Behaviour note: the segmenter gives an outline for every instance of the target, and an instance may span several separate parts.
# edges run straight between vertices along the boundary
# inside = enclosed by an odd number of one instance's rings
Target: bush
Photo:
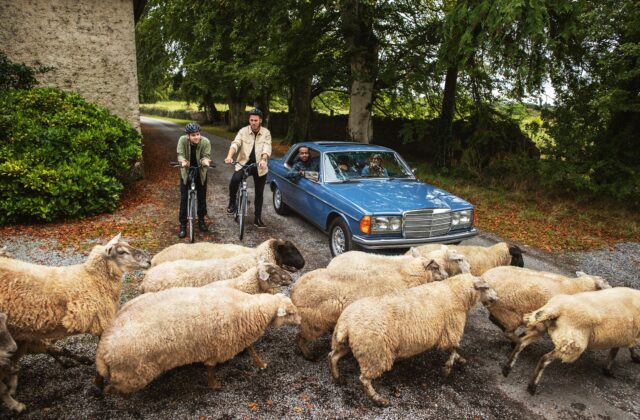
[[[49,221],[65,218],[75,218],[114,210],[123,188],[121,180],[127,177],[131,168],[141,155],[141,136],[124,120],[110,114],[106,109],[85,101],[79,95],[49,88],[26,90],[11,90],[0,92],[0,224],[30,220]]]

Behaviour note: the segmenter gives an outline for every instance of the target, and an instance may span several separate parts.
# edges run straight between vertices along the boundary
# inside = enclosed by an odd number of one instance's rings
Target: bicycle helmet
[[[261,117],[259,118],[263,118],[263,114],[262,111],[257,108],[254,108],[249,111],[249,115],[255,115]]]
[[[187,124],[186,123],[185,129],[184,129],[186,133],[193,133],[200,132],[200,126],[196,123],[192,122]]]

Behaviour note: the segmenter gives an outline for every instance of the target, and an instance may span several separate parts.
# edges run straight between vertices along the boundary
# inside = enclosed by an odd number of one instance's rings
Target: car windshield
[[[325,181],[329,182],[354,180],[365,178],[412,178],[413,174],[408,169],[402,160],[393,152],[376,151],[345,151],[328,153],[324,154]]]

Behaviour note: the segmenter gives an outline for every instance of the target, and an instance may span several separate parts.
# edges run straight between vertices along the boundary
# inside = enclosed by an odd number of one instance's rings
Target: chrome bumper
[[[391,238],[387,239],[383,238],[375,239],[368,239],[364,237],[356,235],[352,235],[352,241],[359,246],[366,249],[398,248],[416,246],[432,243],[441,243],[445,244],[450,243],[457,242],[476,236],[479,232],[474,228],[470,231],[425,238],[413,238],[409,239],[403,238]]]

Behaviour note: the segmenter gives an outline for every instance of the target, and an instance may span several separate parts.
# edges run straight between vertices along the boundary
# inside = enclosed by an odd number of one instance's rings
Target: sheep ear
[[[112,251],[114,246],[120,241],[121,237],[121,232],[120,232],[106,244],[105,249],[105,253],[108,255],[110,255]]]
[[[286,316],[287,313],[285,308],[283,307],[279,307],[277,311],[277,316],[280,317]]]
[[[415,258],[420,257],[420,253],[416,247],[411,247],[410,249],[411,255]]]
[[[270,275],[265,266],[263,265],[258,268],[258,278],[262,281],[266,281],[269,279]]]
[[[439,270],[440,266],[439,265],[435,260],[431,259],[429,261],[425,260],[424,264],[425,268],[433,270]]]
[[[451,250],[443,246],[443,251],[446,250],[447,254],[447,259],[453,261],[460,261],[464,259],[464,256],[455,250]]]
[[[441,251],[446,252],[449,250],[448,246],[443,244],[440,249]]]
[[[579,277],[585,276],[588,275],[584,272],[580,271],[576,271],[576,276]]]

